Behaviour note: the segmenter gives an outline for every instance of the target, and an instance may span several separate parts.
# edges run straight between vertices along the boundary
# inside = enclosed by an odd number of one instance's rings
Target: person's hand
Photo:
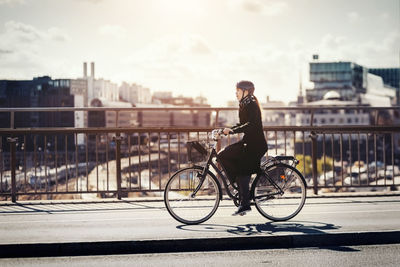
[[[223,130],[223,134],[228,135],[229,133],[233,133],[233,130],[230,128],[224,128]]]

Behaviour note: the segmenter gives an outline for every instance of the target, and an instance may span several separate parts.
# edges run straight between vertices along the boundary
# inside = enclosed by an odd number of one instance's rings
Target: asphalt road
[[[361,266],[365,267],[372,266],[397,266],[400,261],[400,244],[392,245],[356,246],[309,248],[254,250],[211,252],[179,253],[151,254],[119,255],[95,256],[73,257],[37,258],[26,258],[0,259],[0,265],[5,267],[10,266],[83,266],[94,266],[98,267],[103,266],[186,266],[287,266],[344,266]]]
[[[305,206],[299,215],[290,221],[277,223],[269,221],[260,215],[255,208],[248,215],[241,217],[232,217],[231,213],[236,209],[230,201],[224,200],[215,215],[208,221],[200,225],[191,226],[183,225],[172,218],[165,209],[163,202],[138,202],[128,201],[96,203],[62,202],[39,202],[12,204],[9,202],[0,204],[0,244],[20,244],[70,242],[122,241],[143,240],[164,240],[194,238],[210,238],[252,236],[269,236],[301,234],[337,233],[348,232],[387,231],[400,230],[400,197],[396,196],[391,197],[315,198],[308,199]]]

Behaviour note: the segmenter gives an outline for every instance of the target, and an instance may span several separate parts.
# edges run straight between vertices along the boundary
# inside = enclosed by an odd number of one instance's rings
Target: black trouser
[[[218,160],[223,166],[231,182],[235,182],[240,169],[239,168],[243,160],[244,156],[243,149],[243,145],[240,143],[235,143],[233,144],[228,146],[218,153]]]
[[[252,175],[244,175],[240,174],[240,169],[243,165],[246,160],[246,156],[243,147],[243,143],[238,142],[228,146],[220,152],[218,157],[219,161],[223,166],[231,182],[235,182],[235,180],[238,185],[240,202],[240,205],[245,206],[250,206],[250,201],[249,182]]]
[[[238,176],[237,178],[237,182],[239,190],[240,205],[246,207],[250,206],[250,197],[249,184],[251,176],[249,175],[246,175],[242,176]]]

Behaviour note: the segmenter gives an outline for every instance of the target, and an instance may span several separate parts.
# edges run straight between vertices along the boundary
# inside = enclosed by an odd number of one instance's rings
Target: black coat
[[[222,164],[230,177],[234,178],[239,175],[248,175],[257,171],[260,165],[260,158],[264,155],[268,148],[264,135],[261,117],[261,111],[255,96],[249,95],[240,101],[239,116],[240,123],[232,127],[231,127],[234,133],[244,133],[242,140],[227,147],[219,153],[219,160]]]

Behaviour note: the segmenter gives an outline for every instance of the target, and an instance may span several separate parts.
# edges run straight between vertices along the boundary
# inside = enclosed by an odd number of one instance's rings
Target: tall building
[[[314,83],[314,89],[306,89],[306,98],[307,102],[312,102],[322,100],[327,93],[333,91],[338,93],[340,100],[347,101],[355,101],[360,104],[367,104],[373,106],[390,106],[392,101],[395,97],[395,88],[384,84],[381,77],[368,72],[368,69],[353,62],[310,62],[310,81]]]
[[[144,104],[148,104],[152,102],[151,96],[150,89],[134,83],[130,84],[123,82],[119,88],[119,90],[120,98],[134,105],[138,103]]]
[[[307,102],[317,101],[323,99],[323,96],[328,92],[334,90],[338,92],[343,100],[353,100],[358,93],[366,93],[367,83],[367,69],[361,66],[351,62],[310,62],[310,81],[314,83],[314,89],[306,89],[306,96]]]
[[[119,101],[120,96],[119,95],[119,89],[117,84],[105,79],[101,78],[95,79],[95,63],[91,61],[91,72],[89,77],[88,75],[87,68],[87,64],[85,61],[83,64],[83,78],[79,80],[86,81],[87,87],[87,91],[85,97],[85,106],[89,106],[93,99],[102,98],[108,101],[113,102]]]
[[[392,87],[396,88],[396,104],[400,106],[400,68],[371,68],[367,70],[371,73],[379,76],[382,77],[384,83],[391,86]]]
[[[0,107],[4,108],[25,107],[74,107],[75,98],[71,91],[71,79],[59,79],[53,80],[47,76],[35,78],[32,80],[4,80],[0,81]],[[18,128],[25,127],[75,127],[74,112],[32,112],[19,112],[15,113],[14,122],[14,127]],[[10,117],[8,113],[0,113],[0,127],[5,128],[10,127]]]
[[[47,76],[35,78],[32,80],[0,80],[0,107],[5,108],[28,107],[32,108],[49,107],[74,107],[76,102],[83,103],[83,96],[78,94],[74,95],[71,89],[73,82],[69,79],[58,79],[54,80]],[[59,127],[78,127],[75,115],[73,111],[57,112],[44,112],[31,111],[27,112],[16,112],[14,116],[14,126],[10,120],[10,114],[6,112],[0,113],[0,128],[8,128],[12,127],[17,128]],[[44,144],[43,138],[37,138],[36,143],[36,148],[43,148],[48,144],[53,145],[55,140],[51,141],[57,136],[53,136],[48,138],[47,144]],[[32,151],[35,137],[31,135],[27,135],[27,144],[25,147],[26,151]],[[75,143],[72,136],[68,136],[68,147],[72,149]],[[3,141],[3,149],[8,150],[10,145]],[[63,141],[58,143],[60,149],[62,149]],[[20,141],[24,139],[24,136],[19,136]],[[84,85],[81,90],[85,90]],[[64,138],[60,136],[60,141]]]

